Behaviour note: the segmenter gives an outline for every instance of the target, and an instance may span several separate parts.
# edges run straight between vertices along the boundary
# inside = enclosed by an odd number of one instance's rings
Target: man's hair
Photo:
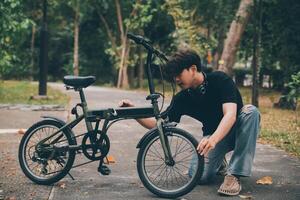
[[[175,54],[170,57],[168,62],[164,65],[166,75],[171,79],[180,74],[184,69],[188,69],[193,65],[195,65],[197,67],[197,71],[201,72],[200,71],[202,70],[201,65],[201,61],[200,57],[194,50],[190,49],[179,49]]]

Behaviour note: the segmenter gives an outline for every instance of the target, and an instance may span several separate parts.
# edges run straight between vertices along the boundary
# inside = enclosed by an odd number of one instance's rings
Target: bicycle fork
[[[163,121],[160,117],[158,120],[157,118],[157,126],[159,133],[160,140],[163,150],[165,158],[165,163],[169,166],[174,166],[175,162],[172,156],[172,154],[169,143],[167,136],[164,132],[163,129]]]

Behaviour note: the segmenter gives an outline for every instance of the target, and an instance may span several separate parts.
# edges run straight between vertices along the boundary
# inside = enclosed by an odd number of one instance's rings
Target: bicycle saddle
[[[86,77],[80,76],[75,76],[67,75],[69,76],[64,76],[64,77],[63,81],[65,85],[71,86],[75,88],[85,88],[94,83],[96,79],[94,76],[84,76]]]

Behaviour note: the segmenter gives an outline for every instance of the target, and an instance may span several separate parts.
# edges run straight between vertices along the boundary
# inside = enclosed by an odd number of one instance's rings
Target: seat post
[[[78,89],[80,96],[81,102],[84,116],[86,124],[87,130],[89,131],[93,131],[92,123],[87,120],[87,113],[88,109],[87,104],[84,93],[82,88],[80,88]]]

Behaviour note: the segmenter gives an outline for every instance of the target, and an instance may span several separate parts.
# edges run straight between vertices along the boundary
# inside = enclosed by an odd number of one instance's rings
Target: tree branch
[[[121,56],[119,52],[120,51],[117,51],[116,39],[115,38],[113,35],[111,30],[107,22],[107,21],[104,16],[100,13],[99,8],[95,9],[97,10],[97,14],[99,15],[100,19],[104,25],[105,28],[108,36],[111,42],[112,46],[113,50],[114,49],[118,56]]]

